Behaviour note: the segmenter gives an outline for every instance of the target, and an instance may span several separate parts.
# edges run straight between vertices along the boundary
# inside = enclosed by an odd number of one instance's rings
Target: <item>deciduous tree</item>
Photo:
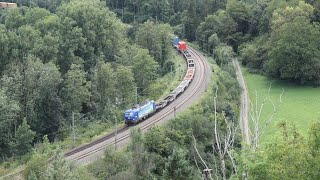
[[[66,113],[70,115],[70,117],[72,112],[79,113],[81,112],[83,103],[88,103],[88,102],[90,98],[90,92],[91,82],[86,80],[85,73],[81,67],[82,66],[78,65],[73,64],[68,72],[66,73],[64,82],[64,86],[62,90],[63,94],[62,95],[64,103]]]
[[[32,143],[35,136],[35,132],[31,130],[29,125],[28,125],[26,120],[24,119],[22,123],[18,128],[15,136],[14,139],[10,144],[12,153],[15,154],[19,155],[23,155],[31,151],[32,147]]]
[[[319,25],[315,24],[311,24],[307,18],[302,16],[298,16],[291,21],[284,24],[275,32],[271,35],[273,35],[272,41],[273,45],[270,50],[270,60],[268,63],[268,69],[270,74],[281,79],[286,79],[290,80],[297,81],[302,84],[309,84],[320,85],[320,72],[318,71],[320,67],[320,48],[319,44],[320,38],[320,29]]]
[[[132,70],[124,66],[118,66],[115,73],[115,82],[116,96],[118,103],[119,101],[119,106],[120,108],[124,108],[134,103],[135,90],[136,86],[133,75]]]
[[[151,82],[157,78],[158,74],[157,75],[159,65],[157,64],[159,63],[155,62],[153,58],[148,54],[148,50],[144,49],[140,49],[137,53],[133,58],[133,66],[132,71],[133,69],[135,81],[138,87],[141,88],[142,91],[148,87],[151,83]]]

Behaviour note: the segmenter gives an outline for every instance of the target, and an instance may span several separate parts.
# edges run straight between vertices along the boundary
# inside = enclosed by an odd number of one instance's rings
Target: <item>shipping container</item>
[[[12,8],[17,7],[17,4],[15,3],[9,3],[7,4],[8,8]]]
[[[17,4],[15,3],[1,2],[0,3],[0,8],[12,8],[17,7]]]
[[[187,46],[186,42],[182,41],[181,40],[178,44],[178,48],[180,51],[184,51],[187,50]]]

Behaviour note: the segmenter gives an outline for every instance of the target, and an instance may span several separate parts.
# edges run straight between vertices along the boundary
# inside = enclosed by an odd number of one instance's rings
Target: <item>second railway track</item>
[[[189,47],[189,52],[193,57],[195,61],[196,65],[196,72],[194,76],[194,80],[190,84],[188,88],[174,101],[169,105],[146,120],[137,125],[144,132],[151,128],[152,126],[160,124],[174,117],[176,112],[179,112],[186,109],[188,107],[202,95],[207,87],[210,80],[210,73],[211,71],[208,64],[205,59],[200,53],[193,49]],[[130,135],[130,131],[128,127],[123,127],[117,131],[117,138],[114,132],[107,135],[97,140],[83,146],[74,149],[66,153],[65,154],[65,158],[70,161],[77,165],[84,165],[89,163],[97,159],[103,155],[103,150],[108,146],[117,144],[117,146],[122,146],[129,141]]]

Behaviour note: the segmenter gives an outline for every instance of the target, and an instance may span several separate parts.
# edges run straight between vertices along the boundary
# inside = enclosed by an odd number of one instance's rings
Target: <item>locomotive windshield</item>
[[[127,112],[126,111],[125,116],[133,116],[133,113],[131,112]]]

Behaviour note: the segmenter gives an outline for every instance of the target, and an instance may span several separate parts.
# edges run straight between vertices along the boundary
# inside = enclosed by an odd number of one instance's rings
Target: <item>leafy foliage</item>
[[[82,175],[66,161],[61,150],[57,149],[56,151],[55,149],[54,155],[50,158],[50,162],[48,162],[48,156],[49,154],[41,152],[34,152],[32,158],[28,163],[25,172],[25,176],[28,180],[31,179],[36,179],[53,180],[64,179],[68,180],[79,179],[83,178],[86,179],[86,175]]]
[[[166,24],[156,24],[150,21],[148,21],[143,24],[139,28],[136,34],[136,40],[137,44],[144,48],[148,49],[150,53],[158,63],[162,68],[164,64],[169,57],[171,51],[170,38],[169,33],[170,35],[170,26]]]
[[[66,78],[64,88],[62,89],[63,93],[63,98],[65,103],[66,111],[69,115],[72,112],[79,113],[82,109],[82,103],[84,103],[88,102],[90,95],[89,89],[90,87],[90,82],[87,82],[85,77],[85,73],[81,68],[79,65],[72,64],[70,70],[67,74],[66,72]]]
[[[303,84],[312,84],[319,85],[320,79],[320,73],[316,70],[320,68],[320,49],[318,45],[320,34],[320,29],[318,25],[310,24],[306,18],[300,16],[293,19],[291,22],[283,24],[276,34],[274,34],[272,42],[274,45],[270,51],[270,60],[268,63],[268,69],[271,74],[279,77],[282,79],[287,79],[297,81]]]
[[[319,171],[317,170],[319,167],[319,153],[312,153],[314,152],[318,152],[319,149],[316,145],[318,140],[315,139],[318,133],[314,130],[319,128],[319,123],[314,123],[311,127],[309,131],[310,133],[309,140],[304,139],[298,132],[295,126],[284,122],[279,124],[282,134],[281,139],[269,144],[265,148],[261,148],[259,152],[254,155],[254,159],[250,158],[248,164],[250,177],[253,179],[276,179],[280,178],[291,179],[295,178],[302,179],[315,179],[319,178]]]
[[[31,144],[34,138],[35,134],[30,128],[25,119],[22,124],[18,127],[14,141],[10,144],[11,146],[12,151],[14,151],[13,154],[23,155],[24,154],[31,151],[32,147],[32,144]]]
[[[104,3],[96,0],[88,2],[83,0],[69,1],[47,1],[43,0],[29,1],[18,1],[18,8],[12,8],[1,11],[0,30],[0,112],[0,132],[1,136],[0,144],[2,160],[13,155],[25,154],[12,149],[17,143],[16,131],[25,118],[27,123],[36,134],[32,143],[40,141],[45,134],[51,142],[59,139],[63,139],[69,135],[71,113],[75,112],[75,120],[82,119],[80,126],[84,124],[83,118],[87,119],[86,124],[92,121],[110,121],[111,117],[134,103],[136,86],[138,86],[140,96],[145,96],[150,83],[159,78],[160,71],[159,64],[162,65],[169,60],[171,52],[169,35],[172,31],[168,25],[160,24],[156,27],[154,23],[150,22],[153,30],[149,37],[145,36],[144,32],[149,32],[147,24],[135,29],[121,23],[114,13],[107,8]],[[149,38],[157,45],[152,48],[139,39]],[[130,41],[134,39],[125,33],[129,31],[139,35],[136,41]],[[164,11],[156,7],[157,11]],[[154,0],[153,5],[158,3]],[[162,49],[158,52],[156,48]],[[149,96],[153,96],[151,91]]]

